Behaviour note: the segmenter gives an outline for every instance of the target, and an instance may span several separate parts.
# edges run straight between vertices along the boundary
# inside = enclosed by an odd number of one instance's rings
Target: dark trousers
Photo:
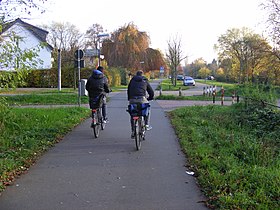
[[[94,98],[89,98],[89,104],[91,109],[96,109],[97,107],[101,107],[102,111],[102,113],[103,119],[107,119],[107,107],[106,96],[104,95],[101,96],[103,98],[99,98],[100,96],[101,95],[99,95]]]

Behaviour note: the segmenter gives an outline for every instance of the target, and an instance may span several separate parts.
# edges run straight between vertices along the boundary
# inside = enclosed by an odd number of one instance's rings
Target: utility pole
[[[61,91],[61,51],[62,50],[58,49],[58,91]]]

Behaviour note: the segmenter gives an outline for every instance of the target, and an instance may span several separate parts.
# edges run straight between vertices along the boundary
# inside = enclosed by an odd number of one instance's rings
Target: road
[[[96,210],[194,210],[207,209],[203,203],[205,199],[197,185],[195,177],[187,174],[188,168],[185,167],[187,161],[179,146],[178,140],[163,108],[155,101],[151,102],[152,107],[151,120],[152,130],[147,133],[147,140],[143,143],[140,151],[136,151],[134,142],[130,137],[130,129],[129,116],[126,110],[127,105],[126,92],[122,92],[112,95],[108,107],[109,122],[98,139],[94,139],[90,125],[90,118],[76,127],[57,144],[41,157],[33,167],[27,173],[23,175],[4,191],[0,198],[0,210],[7,210]]]

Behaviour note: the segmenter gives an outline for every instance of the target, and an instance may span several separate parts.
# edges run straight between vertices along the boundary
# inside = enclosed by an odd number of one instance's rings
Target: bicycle
[[[103,100],[104,95],[100,95],[91,101],[92,113],[91,118],[92,116],[92,121],[91,126],[93,130],[94,137],[97,138],[99,137],[100,131],[105,129],[105,124],[106,124],[103,118],[102,110]]]
[[[140,150],[141,148],[141,142],[145,140],[145,136],[146,128],[145,120],[144,116],[147,116],[148,114],[148,109],[150,106],[150,104],[148,103],[140,104],[142,103],[137,103],[133,104],[129,104],[128,106],[127,113],[128,111],[132,119],[132,128],[134,135],[136,150]]]

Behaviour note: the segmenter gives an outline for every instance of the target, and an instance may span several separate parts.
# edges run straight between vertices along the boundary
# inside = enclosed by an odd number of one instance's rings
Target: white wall
[[[29,31],[27,30],[23,27],[16,23],[15,25],[14,25],[10,28],[3,34],[7,34],[11,32],[12,31],[17,35],[22,38],[22,41],[20,41],[19,46],[21,49],[22,50],[36,48],[40,45],[40,40]],[[38,54],[39,56],[37,57],[43,61],[43,63],[42,64],[38,64],[37,69],[47,69],[51,68],[51,63],[52,65],[51,58],[51,49],[48,47],[44,46],[43,48],[40,48],[40,50]]]

